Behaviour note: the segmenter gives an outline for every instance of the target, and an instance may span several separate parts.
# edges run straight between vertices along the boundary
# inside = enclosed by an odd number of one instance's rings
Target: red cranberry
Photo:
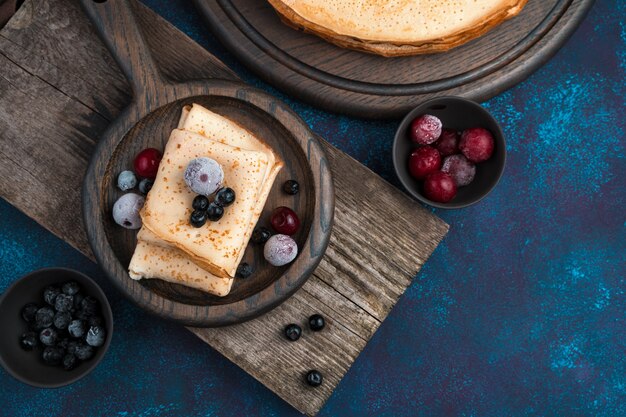
[[[457,192],[457,188],[452,176],[444,172],[438,171],[427,176],[424,182],[423,188],[425,197],[436,202],[446,203],[453,199]]]
[[[440,119],[435,116],[426,114],[417,118],[411,123],[410,132],[411,139],[418,144],[425,145],[435,142],[440,136],[442,132],[442,123]]]
[[[439,139],[434,144],[435,148],[440,152],[441,156],[447,156],[452,155],[458,152],[458,146],[459,136],[456,130],[448,129],[443,129],[442,133]]]
[[[457,154],[445,158],[441,170],[451,175],[455,181],[457,187],[469,185],[473,181],[476,171],[476,167],[473,163],[469,161],[462,154]]]
[[[494,139],[492,133],[483,128],[471,128],[463,131],[459,144],[459,148],[466,158],[472,162],[477,163],[488,160],[492,155],[494,148]]]
[[[162,154],[159,150],[152,148],[146,148],[139,153],[136,157],[134,161],[134,169],[136,174],[142,177],[150,179],[154,179],[157,175],[159,164],[162,158]]]
[[[300,222],[295,212],[291,209],[287,207],[282,206],[276,208],[273,212],[271,216],[270,222],[275,231],[281,234],[290,235],[294,235],[300,226]]]
[[[437,171],[440,169],[442,161],[439,152],[431,146],[423,146],[412,152],[409,159],[409,170],[411,175],[418,180],[422,180],[429,174]]]

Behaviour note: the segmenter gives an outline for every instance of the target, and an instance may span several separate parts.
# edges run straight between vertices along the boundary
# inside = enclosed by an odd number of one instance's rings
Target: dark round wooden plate
[[[317,37],[293,29],[282,23],[268,2],[263,0],[193,0],[219,39],[245,64],[265,80],[286,92],[312,104],[331,111],[367,118],[401,117],[420,103],[437,96],[460,96],[477,101],[484,101],[522,81],[554,55],[574,31],[595,0],[530,0],[520,14],[477,39],[445,53],[393,58],[387,58],[337,47]]]
[[[105,132],[96,149],[86,175],[83,192],[84,218],[90,242],[99,263],[116,285],[135,302],[152,313],[193,326],[224,326],[253,318],[280,304],[303,284],[321,260],[329,241],[334,211],[334,193],[329,165],[319,142],[300,118],[283,104],[269,95],[240,83],[218,80],[171,84],[161,78],[143,43],[126,0],[110,0],[99,5],[90,0],[82,0],[86,10],[133,86],[136,98],[131,105]],[[267,142],[285,163],[275,182],[259,221],[260,225],[268,225],[269,212],[275,207],[283,205],[293,208],[301,219],[301,226],[295,237],[300,253],[293,263],[279,268],[271,266],[263,259],[262,248],[249,245],[243,259],[254,266],[254,274],[245,280],[236,278],[230,294],[225,297],[218,297],[193,289],[155,279],[135,281],[128,276],[128,266],[136,244],[136,231],[127,230],[114,223],[111,213],[113,203],[123,194],[116,186],[116,177],[122,170],[131,169],[134,156],[147,146],[163,149],[171,132],[176,127],[183,105],[197,103],[242,125]],[[280,187],[288,178],[300,181],[301,191],[295,196],[285,195]]]

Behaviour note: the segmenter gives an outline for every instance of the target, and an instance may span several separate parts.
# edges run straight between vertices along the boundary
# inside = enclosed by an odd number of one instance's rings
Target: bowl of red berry
[[[442,97],[427,101],[410,112],[402,121],[396,133],[393,146],[393,163],[398,178],[408,192],[419,201],[435,207],[448,209],[463,208],[480,201],[496,186],[504,170],[506,158],[506,146],[504,136],[498,123],[488,111],[476,102],[458,97]]]
[[[48,268],[35,271],[17,280],[0,296],[0,335],[0,364],[16,379],[36,387],[55,388],[70,384],[85,376],[98,365],[104,356],[111,341],[113,322],[111,309],[104,293],[94,281],[80,272],[63,268]]]

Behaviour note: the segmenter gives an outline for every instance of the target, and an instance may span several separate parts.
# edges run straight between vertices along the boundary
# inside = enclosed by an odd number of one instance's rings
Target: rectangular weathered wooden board
[[[322,140],[329,158],[337,191],[334,228],[327,253],[311,278],[296,294],[276,309],[254,320],[228,328],[190,330],[300,411],[311,416],[317,413],[447,231],[446,224],[356,161]],[[28,0],[0,33],[0,195],[39,223],[86,255],[92,257],[82,226],[75,224],[80,217],[80,195],[82,176],[99,135],[131,99],[129,87],[76,2],[69,0]],[[137,3],[135,10],[141,27],[157,61],[165,75],[175,80],[206,78],[236,79],[235,75],[212,55],[147,8]],[[328,318],[325,338],[303,338],[297,343],[288,343],[281,335],[282,328],[296,317],[306,317],[319,312]],[[311,391],[302,382],[302,374],[312,367],[320,369],[325,374],[325,384]],[[396,221],[385,225],[376,221],[381,209],[392,213]]]

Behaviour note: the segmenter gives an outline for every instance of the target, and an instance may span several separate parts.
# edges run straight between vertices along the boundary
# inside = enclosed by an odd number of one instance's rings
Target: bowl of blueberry
[[[48,268],[33,272],[19,279],[3,293],[0,299],[0,335],[0,364],[17,379],[33,386],[45,388],[55,388],[70,384],[88,374],[103,358],[111,340],[113,321],[111,309],[104,293],[94,281],[80,272],[63,268]]]
[[[467,207],[481,200],[496,186],[504,170],[506,159],[506,144],[501,128],[495,118],[484,108],[476,102],[458,97],[442,97],[427,101],[410,112],[402,121],[396,133],[393,146],[393,163],[398,178],[408,192],[419,201],[435,207],[450,209]]]

